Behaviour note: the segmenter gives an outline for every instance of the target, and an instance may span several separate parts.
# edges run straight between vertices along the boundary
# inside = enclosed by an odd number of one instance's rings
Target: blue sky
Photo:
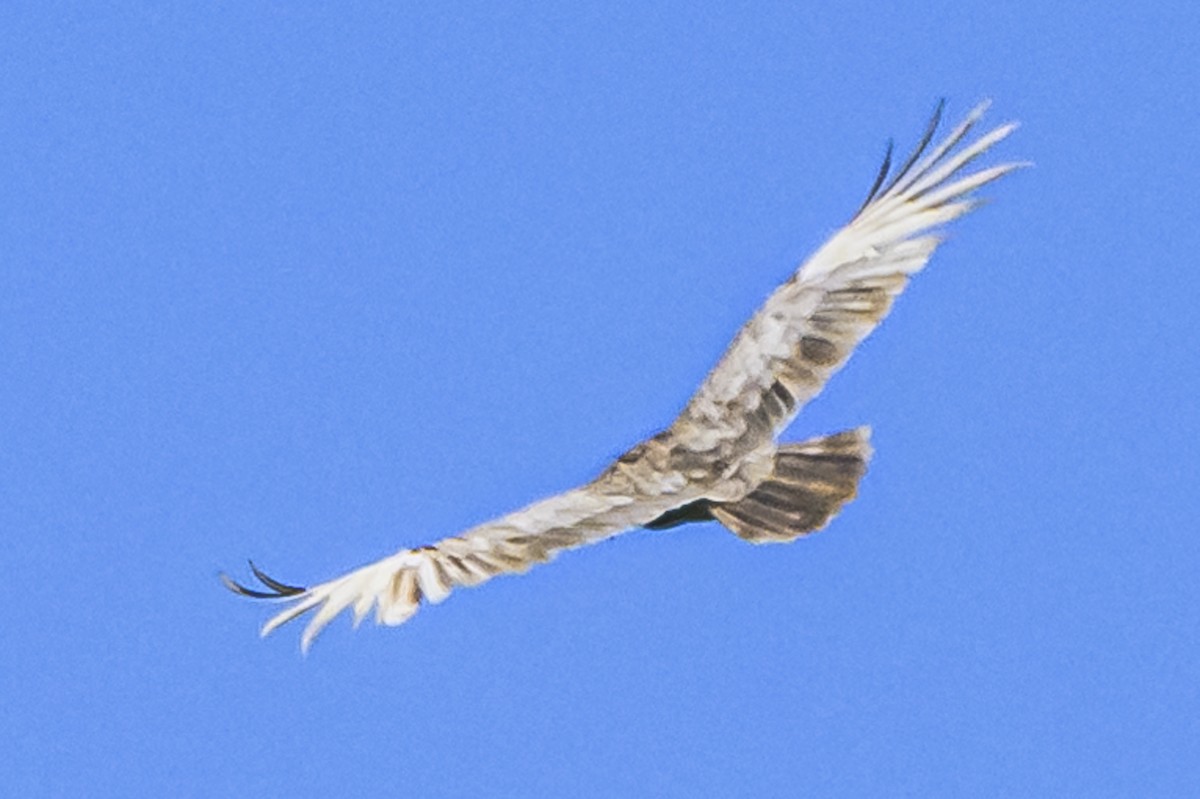
[[[723,9],[687,3],[591,4],[226,4],[6,5],[0,15],[0,501],[5,629],[0,654],[2,791],[7,796],[414,796],[1180,795],[1200,782],[1197,334],[1197,59],[1184,32],[1200,29],[1197,5],[1179,2],[1110,11],[1081,4],[938,2],[921,5],[768,3]],[[859,497],[827,531],[787,547],[752,548],[713,524],[627,536],[453,598],[396,630],[335,623],[303,659],[294,628],[260,641],[266,609],[225,593],[216,576],[253,558],[284,580],[317,582],[405,546],[425,543],[588,479],[624,449],[670,421],[759,301],[859,205],[889,136],[911,145],[941,95],[955,118],[984,96],[996,100],[990,119],[1024,123],[996,156],[1037,162],[986,192],[994,202],[961,222],[882,327],[786,435],[793,439],[871,423],[877,454]]]

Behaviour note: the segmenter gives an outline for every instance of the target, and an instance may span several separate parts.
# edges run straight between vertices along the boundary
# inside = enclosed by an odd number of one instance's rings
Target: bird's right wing
[[[222,574],[226,586],[243,596],[288,601],[293,604],[272,618],[262,628],[263,635],[310,611],[316,611],[301,637],[302,649],[306,651],[319,632],[340,613],[352,607],[356,627],[373,608],[379,624],[398,625],[408,620],[418,609],[423,599],[433,604],[443,601],[455,587],[474,586],[503,573],[522,573],[534,565],[551,560],[560,551],[586,545],[648,523],[666,511],[691,498],[682,482],[646,469],[628,471],[620,461],[592,483],[540,501],[504,517],[428,546],[404,550],[330,581],[304,589],[277,581],[250,564],[255,575],[269,591],[247,588]]]
[[[912,275],[923,267],[941,240],[936,229],[977,207],[972,192],[1023,165],[1008,163],[964,174],[967,165],[1015,130],[1015,124],[1005,124],[960,147],[986,109],[987,103],[977,106],[947,137],[925,154],[940,120],[941,104],[913,155],[889,178],[891,148],[866,202],[852,220],[829,239],[788,281],[778,288],[742,330],[671,428],[676,440],[694,452],[717,452],[722,459],[734,459],[769,443],[849,358],[857,344],[879,324]]]

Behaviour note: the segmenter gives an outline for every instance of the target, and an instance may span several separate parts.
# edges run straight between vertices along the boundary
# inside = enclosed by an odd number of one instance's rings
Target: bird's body
[[[862,209],[782,285],[737,335],[724,356],[670,427],[632,448],[591,482],[429,546],[404,550],[331,581],[305,589],[283,584],[253,569],[269,591],[251,590],[225,578],[230,589],[247,596],[290,600],[294,603],[265,624],[263,634],[310,610],[317,611],[301,638],[304,649],[332,618],[351,607],[357,624],[374,608],[379,623],[400,624],[416,612],[422,600],[440,603],[454,587],[476,585],[500,573],[521,572],[563,550],[583,546],[638,527],[664,528],[692,521],[715,519],[740,536],[754,542],[788,541],[824,526],[855,493],[870,456],[867,428],[793,444],[779,444],[776,438],[885,315],[910,276],[922,268],[940,241],[935,229],[974,208],[970,193],[1021,165],[1005,164],[962,175],[965,166],[1016,128],[1011,124],[996,128],[963,148],[958,147],[987,106],[976,107],[958,127],[926,154],[940,116],[941,105],[914,153],[889,180],[890,152]]]

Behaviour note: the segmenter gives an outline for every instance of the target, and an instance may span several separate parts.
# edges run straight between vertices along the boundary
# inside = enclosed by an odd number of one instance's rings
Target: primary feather
[[[848,359],[857,344],[879,324],[912,275],[922,268],[940,242],[937,229],[974,208],[973,191],[1024,165],[1012,162],[967,173],[966,166],[1013,131],[1016,124],[1004,124],[960,147],[988,107],[983,102],[932,149],[928,149],[941,117],[941,103],[914,153],[890,176],[891,148],[863,207],[787,280],[750,319],[671,427],[631,449],[591,482],[431,545],[402,551],[327,582],[306,589],[281,583],[251,567],[268,591],[249,589],[222,575],[227,587],[249,597],[279,599],[293,603],[263,625],[263,635],[310,611],[315,611],[301,638],[306,651],[318,633],[341,612],[351,608],[356,625],[373,609],[378,623],[396,626],[410,618],[424,601],[439,604],[457,587],[477,585],[499,574],[523,572],[563,550],[583,546],[640,526],[667,527],[689,521],[717,519],[747,541],[788,541],[825,525],[855,493],[870,454],[866,428],[797,444],[779,445],[775,438]]]

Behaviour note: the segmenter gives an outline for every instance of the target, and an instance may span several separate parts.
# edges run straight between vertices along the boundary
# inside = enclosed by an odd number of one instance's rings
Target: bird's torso
[[[739,435],[717,438],[713,446],[698,450],[693,442],[711,443],[709,439],[691,434],[684,416],[671,427],[641,442],[622,455],[598,477],[594,484],[603,491],[630,492],[637,496],[670,498],[679,503],[703,499],[715,501],[736,501],[750,492],[771,473],[776,444],[769,437],[764,440],[758,435]]]

